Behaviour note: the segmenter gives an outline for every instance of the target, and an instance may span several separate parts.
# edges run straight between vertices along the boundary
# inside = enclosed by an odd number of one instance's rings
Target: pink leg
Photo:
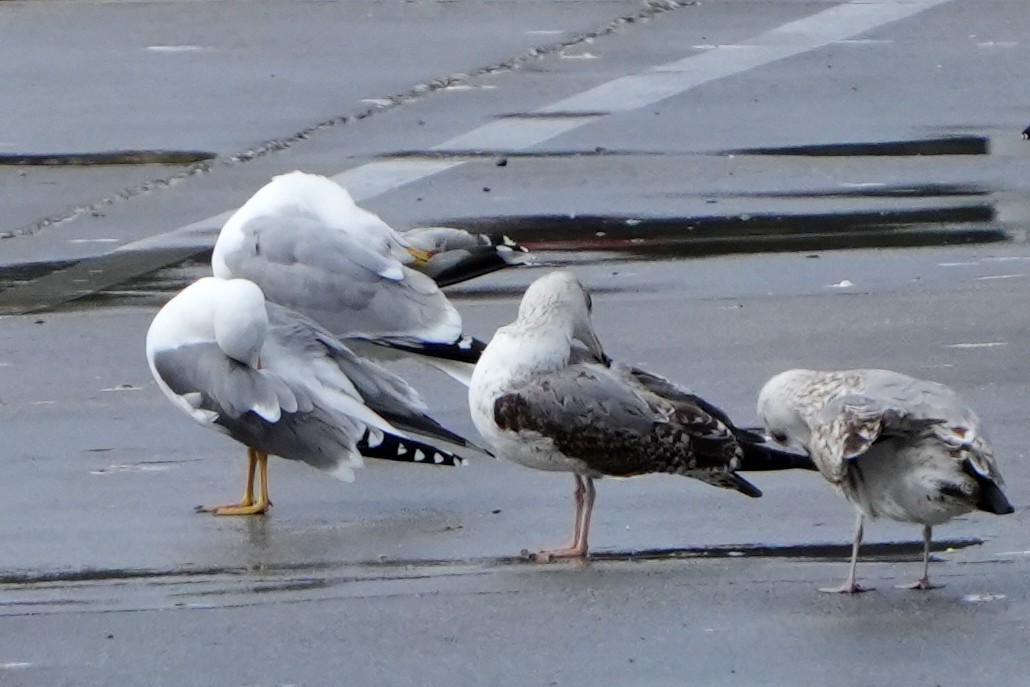
[[[915,582],[907,585],[900,585],[896,588],[903,589],[930,590],[942,587],[945,585],[935,585],[929,582],[928,574],[930,547],[932,539],[932,526],[924,526],[923,532],[924,538],[924,569],[922,577]]]
[[[574,494],[576,506],[576,512],[572,545],[563,549],[542,551],[531,554],[523,553],[535,561],[548,562],[560,558],[586,558],[588,547],[587,541],[589,530],[590,519],[596,492],[591,478],[585,478],[575,474],[576,486]]]
[[[863,526],[864,518],[860,511],[857,516],[856,525],[856,531],[853,546],[851,562],[849,574],[845,581],[840,587],[828,588],[820,588],[819,591],[829,593],[837,593],[854,594],[872,590],[872,587],[863,587],[858,584],[856,580],[856,574],[858,554],[863,535]]]

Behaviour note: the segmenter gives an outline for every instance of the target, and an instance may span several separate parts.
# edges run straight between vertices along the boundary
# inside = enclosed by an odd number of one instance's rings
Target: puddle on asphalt
[[[216,158],[216,153],[204,151],[152,150],[118,150],[100,152],[84,153],[0,154],[0,165],[9,166],[76,166],[132,165],[151,164],[186,165]]]
[[[520,158],[543,159],[602,156],[635,156],[640,157],[705,155],[734,156],[864,157],[970,156],[990,154],[990,139],[982,136],[966,136],[957,135],[924,139],[817,144],[731,149],[711,152],[682,150],[675,151],[615,149],[599,146],[593,149],[544,150],[462,149],[401,150],[380,155],[380,159],[417,159],[422,160],[496,158]],[[500,119],[592,119],[608,114],[603,112],[541,112],[537,113],[515,113],[500,115]]]
[[[873,195],[888,197],[961,198],[941,207],[792,214],[770,213],[657,217],[594,215],[547,215],[453,218],[442,220],[438,224],[486,234],[508,236],[537,255],[539,263],[563,264],[574,251],[577,262],[688,259],[729,254],[978,244],[1008,241],[1012,238],[1001,226],[988,192],[976,187],[932,185],[917,187],[888,187],[844,189],[826,192],[844,196]],[[140,252],[115,251],[76,263],[38,263],[0,268],[0,315],[127,305],[158,306],[194,280],[209,273],[210,248],[174,247]],[[549,260],[548,252],[559,256]]]
[[[796,156],[833,157],[870,156],[928,156],[951,155],[985,155],[989,153],[989,139],[981,136],[946,136],[937,138],[893,141],[841,143],[774,147],[761,147],[727,150],[722,154],[731,155]]]
[[[815,190],[807,192],[757,192],[742,194],[706,194],[705,197],[718,198],[777,198],[788,199],[811,198],[829,199],[846,198],[919,198],[984,197],[992,194],[990,190],[974,185],[948,184],[901,185],[896,186],[874,183],[867,183],[822,190]],[[697,197],[696,194],[670,194],[663,197]]]
[[[585,215],[508,216],[446,219],[440,223],[476,232],[505,234],[537,254],[552,251],[585,251],[617,254],[618,259],[681,259],[745,253],[803,251],[858,248],[912,247],[1001,242],[1010,238],[995,222],[995,211],[988,202],[940,208],[861,211],[848,213],[715,215],[691,217],[651,218]]]

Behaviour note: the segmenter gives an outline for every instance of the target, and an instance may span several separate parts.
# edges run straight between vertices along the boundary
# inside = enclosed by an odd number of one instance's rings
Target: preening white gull
[[[294,171],[274,178],[230,217],[219,234],[212,257],[213,275],[222,278],[245,278],[257,284],[269,300],[310,317],[339,338],[365,339],[422,356],[466,383],[483,345],[463,333],[461,316],[431,278],[411,268],[418,261],[427,262],[432,255],[410,244],[376,215],[357,206],[346,190],[326,177]]]
[[[252,515],[268,510],[267,456],[271,454],[312,465],[348,482],[354,479],[354,469],[363,466],[362,452],[369,457],[455,466],[463,461],[453,450],[479,450],[429,417],[419,396],[403,379],[354,354],[325,330],[303,316],[266,301],[259,287],[247,280],[204,277],[186,288],[157,313],[148,331],[146,349],[150,369],[161,391],[178,407],[201,424],[228,434],[248,448],[249,468],[244,498],[237,504],[201,509],[223,515]],[[260,493],[254,496],[255,469],[260,468]]]
[[[1004,483],[978,416],[947,386],[887,370],[859,369],[840,371],[789,370],[772,377],[760,392],[757,410],[770,434],[779,442],[807,451],[823,476],[843,494],[858,511],[849,575],[841,587],[821,591],[853,593],[867,590],[856,582],[857,557],[863,534],[864,518],[884,517],[923,525],[924,561],[922,578],[906,588],[931,589],[928,572],[932,527],[975,509],[1003,515],[1014,511],[1000,487]]]
[[[795,457],[761,445],[764,438],[737,428],[721,410],[655,375],[609,360],[591,324],[591,297],[571,273],[557,270],[535,281],[526,291],[514,322],[497,330],[474,370],[468,395],[474,424],[497,455],[534,469],[574,473],[576,513],[572,544],[566,549],[534,553],[536,560],[587,556],[591,512],[595,497],[594,480],[606,476],[626,477],[655,473],[684,475],[757,498],[762,492],[736,473],[747,461],[756,469],[804,467]]]

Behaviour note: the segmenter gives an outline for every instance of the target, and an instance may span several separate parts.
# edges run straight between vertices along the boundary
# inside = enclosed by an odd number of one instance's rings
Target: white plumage
[[[481,346],[463,334],[461,316],[432,279],[411,267],[430,258],[429,253],[413,246],[377,216],[357,206],[346,190],[326,177],[299,172],[279,175],[251,197],[223,226],[211,257],[215,277],[249,279],[259,286],[269,300],[306,315],[340,338],[359,338],[421,354],[441,360],[446,371],[466,382]]]
[[[347,481],[354,480],[354,469],[363,466],[362,453],[372,457],[411,461],[415,450],[435,464],[458,464],[462,459],[421,439],[461,448],[472,446],[431,419],[416,392],[399,377],[358,356],[316,324],[292,311],[267,302],[259,287],[245,279],[202,278],[182,291],[160,310],[148,331],[146,349],[149,366],[160,389],[173,403],[203,425],[226,433],[247,446],[251,461],[246,492],[241,503],[210,509],[219,514],[256,514],[268,508],[266,466],[268,453],[307,463]],[[255,465],[261,467],[261,495],[255,498],[253,489]]]

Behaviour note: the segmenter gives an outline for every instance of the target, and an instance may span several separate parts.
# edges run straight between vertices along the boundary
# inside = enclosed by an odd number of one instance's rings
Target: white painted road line
[[[577,94],[542,107],[537,112],[543,114],[566,113],[583,115],[567,117],[509,118],[483,125],[434,146],[431,150],[523,150],[602,119],[609,113],[632,111],[681,94],[700,85],[738,74],[836,42],[850,39],[883,25],[907,18],[952,0],[854,0],[782,25],[735,45],[735,50],[708,50],[634,74],[619,77]],[[408,184],[460,166],[466,160],[404,160],[397,159],[371,162],[334,175],[333,179],[346,186],[357,201],[366,200]],[[167,233],[125,245],[118,250],[135,250],[178,244],[185,240],[212,242],[228,214],[223,213]]]

